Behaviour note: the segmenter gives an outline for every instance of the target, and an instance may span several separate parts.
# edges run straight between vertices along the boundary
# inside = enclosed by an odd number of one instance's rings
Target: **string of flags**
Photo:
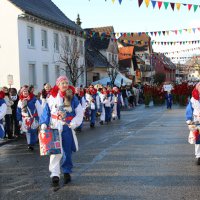
[[[82,31],[80,35],[81,36],[85,38],[93,38],[98,37],[102,40],[108,38],[108,39],[112,38],[112,40],[116,42],[122,38],[120,37],[129,37],[131,38],[137,35],[138,36],[146,35],[149,36],[167,36],[173,33],[174,34],[176,35],[184,33],[192,33],[196,34],[198,30],[200,33],[200,27],[196,28],[189,28],[183,29],[169,30],[159,31],[141,32],[104,32],[86,31]],[[116,39],[117,38],[119,39]]]
[[[190,44],[188,45],[193,44],[199,44],[200,42],[200,40],[194,40],[192,41],[151,41],[151,44],[154,45],[154,44],[157,45],[177,45],[175,44],[183,45]]]
[[[162,52],[162,54],[166,55],[178,53],[184,52],[188,52],[198,50],[200,50],[200,47],[196,47],[194,48],[193,48],[182,50],[170,52]]]
[[[148,8],[151,3],[152,6],[154,10],[156,7],[160,10],[163,6],[165,10],[166,10],[170,8],[174,11],[176,9],[178,12],[181,8],[182,7],[186,7],[188,11],[194,10],[192,11],[196,12],[197,10],[200,6],[200,5],[188,3],[182,3],[176,2],[178,3],[173,2],[152,0],[138,0],[138,5],[140,8],[143,3],[144,2],[147,8]],[[112,0],[113,4],[117,1],[118,1],[120,5],[122,4],[122,0]],[[108,0],[104,0],[106,1]]]
[[[171,7],[171,8],[174,12],[175,8],[179,11],[183,6],[186,7],[187,7],[188,11],[191,11],[193,7],[193,11],[196,12],[197,10],[200,6],[200,5],[193,4],[189,3],[190,4],[186,3],[181,3],[167,2],[163,1],[147,0],[138,0],[138,2],[139,8],[143,3],[144,1],[147,8],[148,8],[150,4],[151,1],[151,4],[153,8],[153,9],[157,7],[159,8],[157,9],[161,9],[161,7],[164,7],[166,10]]]

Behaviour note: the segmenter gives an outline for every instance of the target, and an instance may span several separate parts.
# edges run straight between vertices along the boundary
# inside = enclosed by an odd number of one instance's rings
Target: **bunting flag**
[[[191,33],[196,34],[198,30],[200,33],[200,28],[188,28],[186,29],[168,30],[159,31],[141,32],[95,32],[84,30],[86,31],[81,31],[80,33],[76,33],[79,35],[85,38],[94,37],[99,37],[106,38],[110,39],[110,37],[114,37],[113,36],[118,38],[119,37],[130,37],[130,38],[134,36],[134,35],[138,35],[141,36],[145,34],[145,35],[152,36],[159,36],[164,35],[162,36],[167,36],[172,33],[176,35],[184,33]]]
[[[162,52],[162,54],[166,55],[178,53],[187,52],[198,50],[200,50],[200,47],[197,47],[193,48],[182,50],[170,52]]]
[[[155,40],[151,41],[151,44],[154,45],[161,45],[159,44],[164,45],[174,45],[179,44],[179,45],[194,44],[200,44],[200,40],[186,41],[153,41]]]
[[[169,2],[161,1],[151,0],[138,0],[138,4],[140,8],[143,2],[145,2],[147,8],[149,7],[150,1],[151,1],[152,7],[155,8],[157,3],[159,9],[161,9],[162,5],[164,4],[165,9],[167,10],[170,3],[170,6],[173,11],[175,10],[175,6],[178,11],[179,11],[182,5],[186,7],[187,7],[188,11],[190,11],[193,6],[194,13],[195,12],[196,12],[198,8],[199,6],[200,8],[200,5],[192,4],[179,3]]]

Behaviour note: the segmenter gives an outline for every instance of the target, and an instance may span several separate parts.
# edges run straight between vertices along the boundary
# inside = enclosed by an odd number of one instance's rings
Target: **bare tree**
[[[79,79],[84,73],[85,71],[85,64],[84,62],[80,64],[80,59],[83,54],[84,56],[84,45],[79,45],[79,51],[78,48],[78,43],[76,38],[73,38],[72,42],[71,40],[71,45],[69,45],[69,40],[67,43],[67,38],[65,37],[63,37],[63,41],[64,41],[61,45],[61,52],[59,56],[59,62],[62,63],[63,68],[62,66],[60,69],[64,71],[66,75],[69,79],[73,86],[76,86]]]
[[[111,81],[111,86],[114,86],[115,81],[119,71],[119,64],[115,61],[113,61],[112,64],[110,64],[107,68],[107,72],[109,77]]]

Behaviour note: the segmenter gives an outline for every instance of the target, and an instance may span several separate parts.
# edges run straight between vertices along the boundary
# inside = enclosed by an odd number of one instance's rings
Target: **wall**
[[[60,68],[63,68],[63,64],[60,61],[60,54],[62,54],[63,46],[64,42],[64,36],[69,36],[70,42],[71,42],[74,36],[68,34],[55,29],[23,20],[19,20],[19,40],[20,48],[19,46],[20,52],[20,76],[21,78],[20,85],[29,84],[29,63],[34,63],[36,67],[36,85],[35,87],[37,91],[41,90],[45,81],[43,79],[43,64],[47,64],[49,68],[49,83],[54,86],[57,78],[56,73],[56,66],[60,66]],[[27,26],[34,27],[34,39],[35,43],[34,48],[28,47],[27,42]],[[47,34],[48,48],[44,49],[42,48],[41,35],[41,29],[47,30]],[[58,33],[59,37],[59,52],[54,51],[54,33]],[[79,65],[85,64],[84,54],[79,60]],[[85,85],[85,75],[84,80],[77,83]],[[65,74],[64,70],[60,70],[60,74]],[[76,37],[78,41],[84,39]]]
[[[22,14],[22,13],[17,7],[12,4],[7,0],[0,0],[0,25],[1,29],[0,34],[0,87],[4,86],[8,86],[7,81],[7,75],[13,75],[14,81],[14,85],[12,85],[12,87],[16,87],[18,89],[20,88],[20,84],[19,63],[19,56],[18,35],[18,25],[17,21],[18,19],[18,15]]]

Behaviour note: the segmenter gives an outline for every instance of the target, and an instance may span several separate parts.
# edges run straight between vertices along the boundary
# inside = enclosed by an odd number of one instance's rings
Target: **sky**
[[[143,32],[160,31],[181,29],[192,28],[200,28],[200,9],[199,7],[195,13],[191,7],[191,11],[188,11],[187,7],[183,6],[178,10],[172,11],[170,4],[166,11],[163,5],[159,11],[158,6],[153,10],[151,3],[147,9],[144,2],[139,9],[138,0],[123,0],[121,6],[117,0],[113,5],[112,0],[67,0],[52,0],[63,12],[67,17],[76,22],[77,14],[79,14],[82,22],[82,28],[86,28],[106,26],[113,26],[116,33],[117,32]],[[175,35],[176,34],[172,33],[168,36],[156,36],[151,37],[152,40],[159,41],[166,41],[200,40],[200,31],[196,31],[196,33],[186,33],[184,30],[183,33]],[[172,46],[152,45],[155,52],[177,51],[177,50],[194,48],[196,47],[200,47],[200,44],[195,44],[191,45],[180,45]],[[200,0],[169,0],[170,2],[179,3],[187,3],[200,5]],[[200,50],[198,50],[188,53],[183,52],[176,54],[171,54],[171,56],[191,56],[195,54],[200,54]]]

